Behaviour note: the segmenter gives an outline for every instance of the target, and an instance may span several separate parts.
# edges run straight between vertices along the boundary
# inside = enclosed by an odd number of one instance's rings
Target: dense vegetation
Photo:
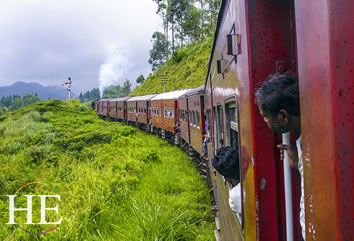
[[[190,163],[186,154],[155,136],[146,134],[128,126],[123,126],[115,122],[104,121],[98,118],[94,111],[74,100],[68,101],[50,100],[25,107],[15,112],[8,113],[0,117],[0,240],[131,240],[213,240],[213,225],[210,210],[210,197],[205,184],[195,168]],[[63,221],[56,230],[44,236],[29,235],[14,225],[4,225],[8,220],[8,199],[5,195],[13,195],[20,186],[33,181],[37,181],[54,185],[58,189],[62,200],[58,208]],[[54,225],[25,225],[25,212],[16,212],[16,219],[26,230],[39,232],[50,228]],[[39,203],[33,202],[34,222],[38,222]],[[29,191],[38,194],[40,186],[33,186]],[[58,216],[48,214],[50,221],[56,221]],[[19,197],[17,207],[24,205],[25,201]]]
[[[84,93],[80,92],[79,97],[80,102],[85,102],[92,101],[100,99],[100,93],[98,88],[94,88],[94,89],[87,91]]]
[[[13,111],[18,109],[24,106],[30,105],[35,103],[41,101],[37,94],[25,94],[23,97],[15,95],[11,96],[4,97],[4,95],[0,100],[0,115],[9,111]]]
[[[162,65],[140,85],[130,94],[135,96],[156,93],[163,93],[163,84],[161,80],[166,76],[168,79],[166,82],[166,91],[170,91],[178,89],[193,88],[204,84],[207,74],[208,60],[209,60],[212,43],[212,38],[210,38],[201,43],[191,45],[179,50],[175,55],[168,60],[166,64]]]
[[[217,16],[221,0],[153,0],[158,6],[157,14],[161,17],[164,28],[164,32],[153,32],[152,37],[153,45],[150,54],[149,63],[151,64],[153,72],[143,83],[134,90],[131,95],[141,95],[157,93],[163,93],[165,84],[167,91],[186,88],[193,88],[203,84],[206,78],[207,68],[209,58],[212,44],[212,36],[215,29]]]

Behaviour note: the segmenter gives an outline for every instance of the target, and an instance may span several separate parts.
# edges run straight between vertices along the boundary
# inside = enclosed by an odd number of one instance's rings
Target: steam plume
[[[100,96],[102,99],[104,89],[114,84],[122,84],[124,80],[126,73],[132,66],[124,56],[120,52],[116,45],[112,44],[111,45],[107,45],[106,49],[106,61],[100,66],[99,79],[98,78],[99,84]]]

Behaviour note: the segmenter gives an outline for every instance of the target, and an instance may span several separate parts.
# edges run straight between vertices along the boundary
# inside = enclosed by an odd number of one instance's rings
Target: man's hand
[[[298,154],[296,146],[292,144],[293,145],[288,145],[280,144],[276,147],[280,149],[280,159],[283,160],[284,158],[284,150],[286,150],[288,154],[289,158],[289,165],[293,168],[298,169]]]
[[[212,172],[214,176],[214,180],[216,183],[216,180],[217,172],[214,168]]]

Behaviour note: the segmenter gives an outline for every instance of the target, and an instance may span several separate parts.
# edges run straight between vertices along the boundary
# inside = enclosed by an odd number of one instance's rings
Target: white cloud
[[[134,84],[136,77],[141,74],[147,75],[151,69],[148,63],[149,51],[151,47],[151,37],[153,32],[160,29],[160,18],[156,14],[156,4],[151,0],[0,0],[0,66],[0,85],[6,85],[18,81],[37,81],[46,85],[58,85],[70,75],[73,80],[73,88],[80,91],[98,87],[98,81],[101,67],[106,68],[111,67],[116,76],[112,78],[115,83],[122,84],[126,77]]]

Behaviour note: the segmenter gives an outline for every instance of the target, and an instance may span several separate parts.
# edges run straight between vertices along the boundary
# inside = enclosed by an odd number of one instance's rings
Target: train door
[[[255,183],[263,183],[266,185],[255,185],[257,198],[257,225],[259,228],[256,233],[261,236],[261,240],[286,240],[288,236],[294,240],[300,241],[302,239],[298,232],[300,231],[298,218],[299,216],[299,203],[296,199],[296,185],[293,185],[293,189],[284,186],[284,180],[283,163],[279,159],[279,151],[275,146],[281,142],[281,136],[277,135],[268,128],[258,109],[258,105],[251,105],[251,112],[253,116],[250,125],[252,125],[252,154],[250,158],[254,167]],[[246,6],[247,24],[249,28],[247,34],[250,41],[248,44],[248,55],[252,60],[248,70],[250,73],[250,93],[254,93],[257,88],[266,80],[268,76],[278,73],[284,73],[287,71],[296,74],[297,70],[296,43],[296,31],[294,9],[294,0],[273,0],[269,1],[246,1]],[[289,190],[293,192],[293,210],[286,211],[286,207],[290,202],[285,201],[285,193],[289,193]],[[274,185],[267,185],[270,183],[274,183]],[[294,169],[293,174],[297,173]],[[310,68],[314,66],[306,66]]]

